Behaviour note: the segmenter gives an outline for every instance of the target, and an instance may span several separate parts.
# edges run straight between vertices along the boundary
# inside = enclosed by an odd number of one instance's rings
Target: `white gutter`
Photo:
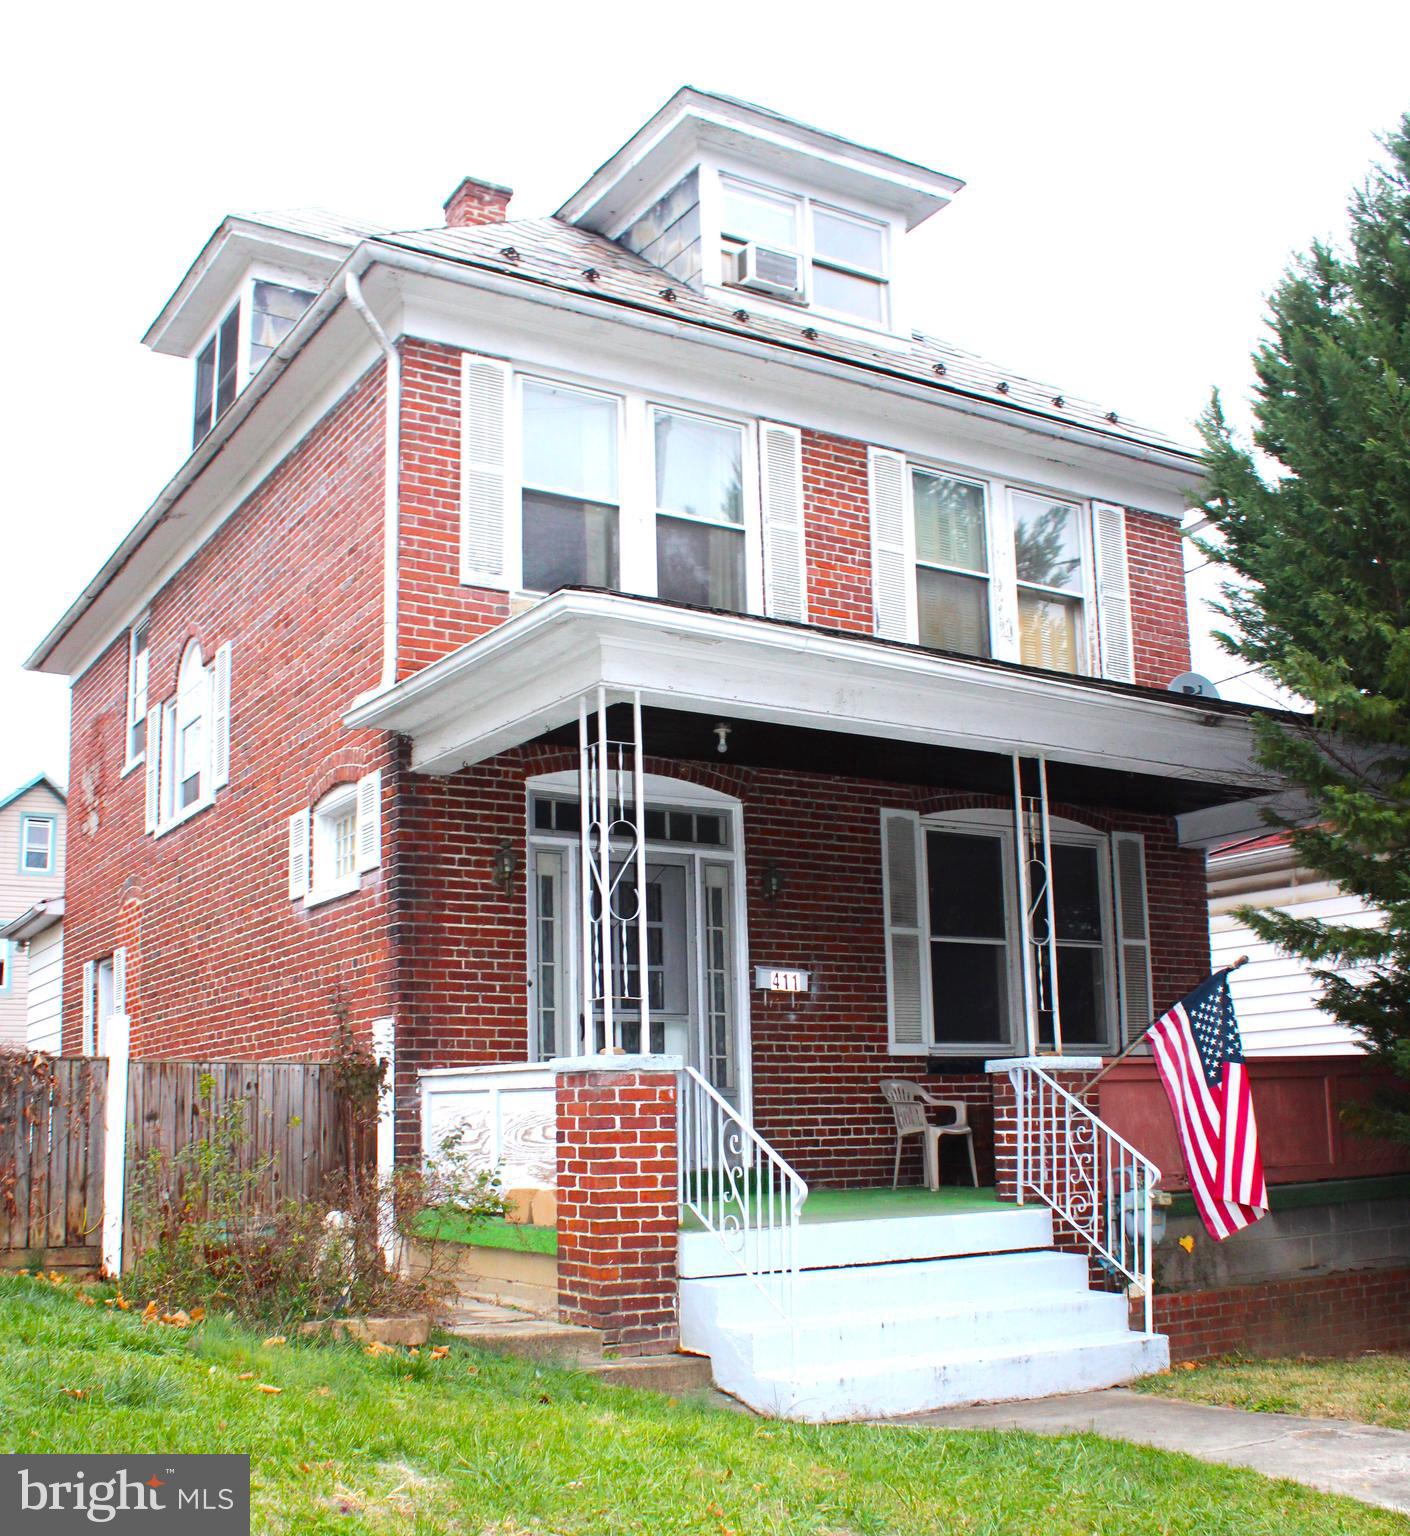
[[[399,486],[401,389],[402,379],[400,354],[367,304],[357,276],[350,268],[345,274],[344,288],[349,302],[370,328],[386,359],[386,375],[384,409],[385,421],[383,594],[383,657],[382,686],[387,689],[395,684],[397,672],[399,549]]]
[[[938,386],[905,377],[892,370],[829,358],[785,341],[740,335],[719,322],[678,318],[652,311],[629,299],[614,300],[606,295],[578,294],[526,273],[508,275],[468,259],[424,256],[398,245],[368,240],[366,247],[377,247],[371,260],[425,277],[454,280],[457,271],[475,274],[460,281],[485,290],[522,298],[527,290],[538,290],[547,306],[599,319],[608,314],[631,313],[634,328],[676,337],[707,338],[711,346],[775,363],[782,357],[800,369],[853,384],[863,380],[890,393],[944,406],[970,416],[1170,470],[1192,479],[1201,473],[1196,453],[1169,449],[1117,434],[1066,423],[1012,404],[990,404],[950,386]]]

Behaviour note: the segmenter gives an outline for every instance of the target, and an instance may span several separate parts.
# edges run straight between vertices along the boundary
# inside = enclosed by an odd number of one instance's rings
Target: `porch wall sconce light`
[[[768,901],[772,902],[782,893],[785,883],[784,873],[775,862],[769,862],[765,867],[762,874],[761,881],[763,895]]]
[[[518,851],[510,840],[506,840],[496,849],[493,860],[493,884],[507,894],[510,890],[520,866],[520,859]]]

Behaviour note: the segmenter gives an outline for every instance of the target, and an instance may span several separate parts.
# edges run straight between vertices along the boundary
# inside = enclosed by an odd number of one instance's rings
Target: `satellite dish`
[[[1202,675],[1190,671],[1176,676],[1168,685],[1168,691],[1184,695],[1218,699],[1220,695],[1214,683]]]

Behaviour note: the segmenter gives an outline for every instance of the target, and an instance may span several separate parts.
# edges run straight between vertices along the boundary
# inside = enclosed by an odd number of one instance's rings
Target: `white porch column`
[[[579,702],[580,903],[581,965],[580,976],[581,1054],[595,1054],[595,1023],[599,1006],[603,1021],[603,1052],[617,1055],[622,1047],[618,1000],[633,1002],[639,1011],[642,1049],[649,1040],[649,1005],[646,886],[645,809],[642,713],[639,693],[630,696],[630,723],[628,739],[614,740],[609,735],[609,693],[603,686]],[[632,930],[635,934],[637,987],[627,992]]]

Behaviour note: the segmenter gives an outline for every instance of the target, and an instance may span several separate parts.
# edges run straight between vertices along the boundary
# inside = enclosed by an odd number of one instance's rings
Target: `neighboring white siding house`
[[[1234,914],[1239,906],[1275,907],[1299,917],[1316,917],[1368,927],[1380,921],[1376,912],[1332,883],[1296,866],[1290,848],[1280,839],[1270,837],[1214,852],[1208,861],[1212,960],[1215,967],[1227,966],[1244,953],[1250,962],[1232,975],[1231,987],[1246,1053],[1320,1055],[1352,1053],[1360,1049],[1357,1038],[1316,1007],[1319,991],[1305,963],[1258,939]]]
[[[62,897],[66,846],[65,796],[61,789],[43,775],[0,798],[0,930],[43,903]],[[24,1046],[27,1038],[30,958],[27,943],[10,935],[0,936],[0,1046]]]
[[[51,903],[49,924],[27,941],[27,998],[26,1043],[29,1049],[59,1054],[61,1049],[61,1006],[63,942],[62,901]]]

